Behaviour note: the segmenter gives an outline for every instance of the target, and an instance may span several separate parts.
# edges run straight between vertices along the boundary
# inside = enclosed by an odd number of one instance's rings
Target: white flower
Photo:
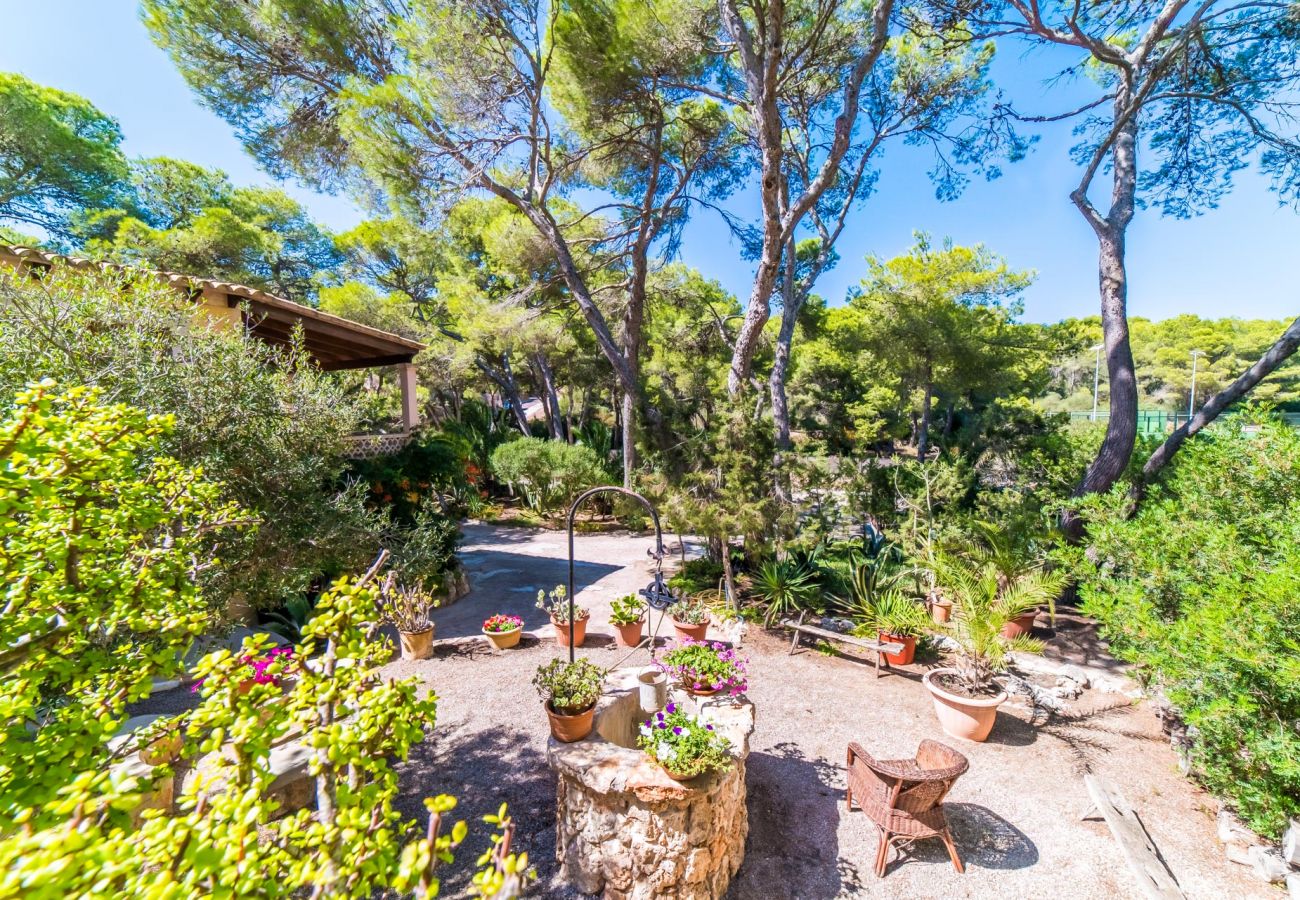
[[[650,737],[652,733],[652,729],[646,725],[642,724],[639,729],[640,734],[644,737]]]

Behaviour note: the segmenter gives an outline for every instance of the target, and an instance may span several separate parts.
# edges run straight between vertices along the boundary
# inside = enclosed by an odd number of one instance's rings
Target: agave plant
[[[783,560],[770,560],[762,564],[752,577],[750,590],[768,606],[764,618],[764,626],[769,626],[779,617],[807,607],[816,599],[820,591],[815,571],[806,565],[789,559]]]
[[[956,676],[972,694],[992,693],[994,676],[1005,669],[1007,653],[1013,651],[1039,653],[1043,648],[1042,642],[1027,636],[1006,639],[1001,633],[1003,627],[1017,617],[1046,603],[1054,610],[1055,599],[1064,587],[1066,579],[1062,573],[1047,571],[1040,567],[1025,569],[1009,577],[991,562],[976,563],[951,557],[940,557],[936,562],[935,573],[944,593],[953,602],[953,618],[947,625],[947,633],[960,646],[954,664]]]

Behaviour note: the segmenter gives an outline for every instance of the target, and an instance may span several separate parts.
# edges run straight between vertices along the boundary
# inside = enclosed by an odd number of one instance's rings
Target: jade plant
[[[584,657],[571,663],[557,659],[539,667],[532,681],[539,694],[551,707],[554,712],[560,715],[576,715],[593,707],[599,699],[607,670],[596,665]]]
[[[610,623],[617,626],[632,625],[643,621],[645,616],[645,602],[633,594],[629,594],[613,601],[611,605]]]

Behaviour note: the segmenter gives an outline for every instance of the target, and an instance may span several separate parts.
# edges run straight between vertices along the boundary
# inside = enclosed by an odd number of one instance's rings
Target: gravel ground
[[[1130,705],[1124,695],[1088,691],[1054,722],[1033,726],[1023,705],[1005,704],[989,742],[975,745],[943,738],[921,679],[924,663],[876,679],[867,662],[806,649],[788,656],[788,637],[751,628],[744,639],[758,721],[748,762],[750,832],[746,858],[728,896],[737,900],[810,900],[843,897],[990,898],[1128,898],[1139,894],[1105,823],[1080,818],[1089,805],[1081,775],[1090,770],[1113,781],[1139,814],[1189,898],[1244,898],[1281,896],[1223,857],[1214,833],[1214,801],[1181,775],[1156,718],[1144,704]],[[545,761],[547,722],[529,680],[538,664],[559,655],[543,613],[533,607],[536,590],[563,582],[567,569],[564,533],[470,523],[463,553],[473,590],[457,604],[435,612],[439,640],[433,660],[391,663],[393,675],[418,674],[440,698],[437,729],[402,768],[403,810],[423,820],[422,798],[444,792],[461,798],[457,814],[472,823],[462,862],[470,861],[487,842],[487,826],[475,822],[507,801],[517,825],[516,850],[526,850],[541,876],[532,896],[577,897],[557,876],[554,860],[554,783]],[[972,765],[949,795],[948,815],[967,874],[955,874],[940,841],[925,841],[891,861],[884,879],[873,876],[876,831],[863,814],[844,812],[844,748],[854,739],[882,758],[910,756],[927,736],[958,744]],[[609,601],[648,582],[647,538],[614,534],[577,537],[582,604],[594,610],[587,645],[578,652],[611,666],[626,654],[611,647],[606,617]],[[1085,665],[1094,673],[1123,674],[1081,618],[1060,618],[1047,657]],[[499,652],[470,639],[484,618],[499,611],[523,615],[530,635],[514,650]],[[460,867],[446,873],[445,896],[462,895],[468,874]],[[645,665],[644,650],[625,664]]]

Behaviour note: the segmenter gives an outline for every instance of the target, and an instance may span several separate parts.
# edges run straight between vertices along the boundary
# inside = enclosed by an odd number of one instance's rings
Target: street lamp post
[[[1194,410],[1197,363],[1199,356],[1205,355],[1203,351],[1193,349],[1190,353],[1192,360],[1192,368],[1188,410],[1188,420],[1191,420]]]
[[[1100,353],[1104,345],[1100,343],[1093,348],[1096,354],[1094,377],[1094,390],[1093,405],[1091,419],[1093,421],[1097,420],[1099,388]]]

